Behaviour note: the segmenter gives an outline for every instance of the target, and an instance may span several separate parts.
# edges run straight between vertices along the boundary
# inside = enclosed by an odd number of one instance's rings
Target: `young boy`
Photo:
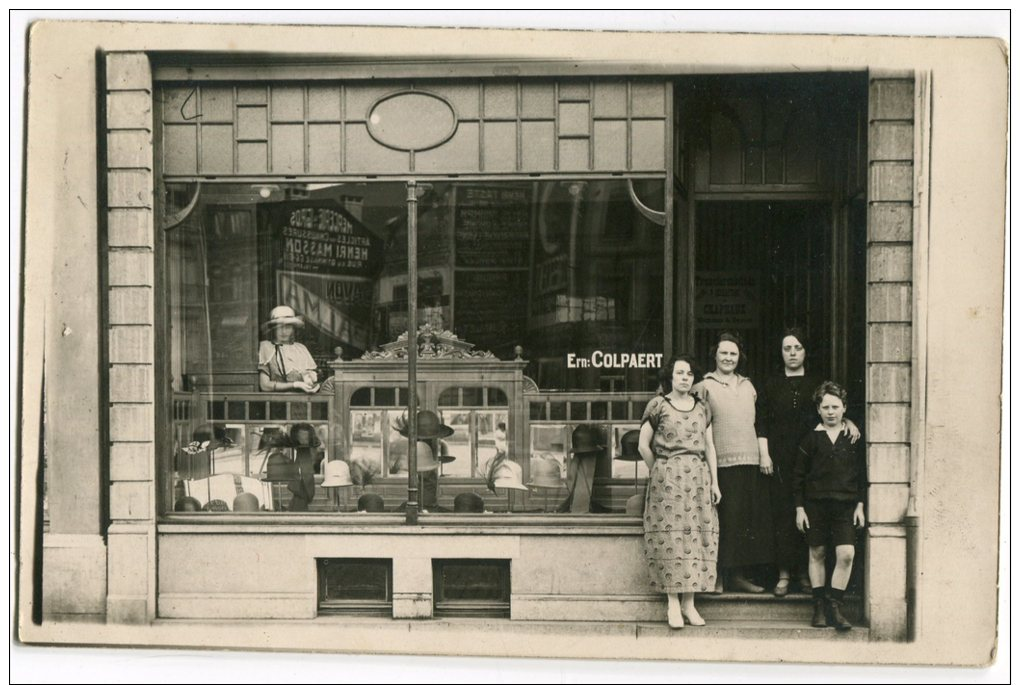
[[[850,630],[852,625],[842,614],[842,599],[852,571],[855,547],[855,527],[863,528],[865,524],[864,501],[867,486],[866,463],[863,439],[853,444],[843,432],[847,394],[845,389],[832,382],[825,382],[815,390],[814,399],[821,422],[800,444],[793,475],[793,486],[796,509],[796,525],[806,536],[809,552],[808,571],[814,599],[814,613],[811,625],[818,628],[833,625],[840,631]],[[825,587],[826,565],[826,545],[830,540],[835,548],[835,562],[827,603]]]

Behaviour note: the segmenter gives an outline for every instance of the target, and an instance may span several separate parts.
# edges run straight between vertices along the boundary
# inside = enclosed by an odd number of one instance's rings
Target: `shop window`
[[[318,614],[350,614],[384,616],[392,616],[392,559],[364,559],[320,558],[316,560],[318,581]]]
[[[510,618],[510,603],[511,577],[509,560],[435,559],[433,563],[434,597],[434,616],[438,618],[458,617]]]
[[[297,512],[354,511],[353,495],[376,491],[393,511],[406,499],[407,440],[395,426],[405,418],[408,388],[390,376],[339,392],[345,362],[382,358],[407,335],[407,186],[402,182],[306,183],[276,179],[252,183],[168,182],[162,208],[168,315],[165,340],[174,414],[162,487],[167,513],[208,506],[238,512],[233,500],[244,494],[256,495],[258,511]],[[444,458],[435,475],[441,484],[435,510],[451,509],[455,495],[479,490],[492,511],[538,511],[533,492],[516,487],[490,487],[492,466],[501,454],[519,469],[513,475],[526,484],[531,456],[525,435],[528,420],[614,423],[614,404],[637,394],[641,408],[655,390],[654,371],[646,360],[662,352],[664,299],[663,228],[656,216],[665,206],[662,180],[599,180],[430,182],[418,200],[418,323],[454,336],[472,358],[520,362],[520,372],[548,393],[587,392],[583,400],[553,400],[540,404],[511,404],[510,385],[419,382],[418,407],[435,410],[454,432],[435,446]],[[288,433],[298,423],[326,432],[318,446],[261,445],[266,432]],[[324,486],[326,464],[336,458],[345,461],[356,489],[339,498]],[[231,443],[204,447],[196,434],[206,425],[227,433]],[[422,359],[445,354],[435,346],[421,349]]]

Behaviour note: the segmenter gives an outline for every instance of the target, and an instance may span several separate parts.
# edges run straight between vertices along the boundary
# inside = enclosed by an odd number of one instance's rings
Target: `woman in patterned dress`
[[[719,528],[715,505],[722,499],[717,480],[717,469],[709,406],[690,393],[695,381],[693,357],[677,356],[670,359],[662,370],[663,393],[650,400],[645,410],[640,431],[639,452],[650,469],[644,514],[644,532],[645,554],[654,590],[667,594],[669,626],[682,629],[685,617],[692,626],[706,624],[694,606],[695,593],[711,591],[716,583]]]

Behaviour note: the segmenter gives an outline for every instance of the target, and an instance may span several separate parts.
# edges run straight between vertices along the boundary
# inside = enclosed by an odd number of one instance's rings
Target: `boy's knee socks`
[[[840,589],[830,588],[828,592],[831,599],[837,601],[842,601],[845,591]]]
[[[824,600],[826,597],[826,591],[825,587],[812,587],[812,595],[815,600]]]

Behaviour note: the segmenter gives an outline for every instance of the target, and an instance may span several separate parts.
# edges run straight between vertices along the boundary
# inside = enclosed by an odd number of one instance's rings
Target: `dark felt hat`
[[[174,512],[197,512],[202,510],[202,506],[196,498],[188,496],[186,496],[177,500],[174,507]]]
[[[457,495],[454,499],[454,512],[459,513],[482,513],[484,510],[484,501],[482,497],[474,492],[465,492]]]
[[[379,495],[374,493],[367,493],[360,496],[357,503],[357,511],[362,512],[376,513],[385,511],[384,499]]]
[[[642,460],[638,447],[640,435],[640,430],[633,430],[625,432],[621,438],[621,454],[615,457],[615,460],[635,462]]]
[[[298,466],[288,457],[283,454],[275,453],[268,457],[266,476],[264,480],[268,482],[288,482],[293,481],[299,478]]]
[[[573,431],[571,437],[572,448],[569,452],[572,454],[584,455],[602,452],[604,448],[600,441],[600,435],[597,429],[592,426],[583,424],[576,427]]]
[[[454,429],[447,425],[443,424],[436,413],[428,410],[423,410],[418,412],[417,417],[417,436],[419,440],[427,440],[437,438],[444,438],[448,437],[454,433]],[[407,438],[409,434],[409,426],[405,418],[395,426],[398,433]]]

